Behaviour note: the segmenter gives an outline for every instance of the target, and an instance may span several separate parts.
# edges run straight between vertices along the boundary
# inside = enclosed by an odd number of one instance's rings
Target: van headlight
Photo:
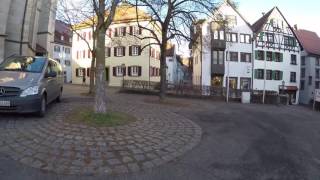
[[[20,95],[20,97],[24,97],[32,95],[37,95],[39,91],[39,86],[32,86],[34,87],[30,87],[24,90],[23,91]]]

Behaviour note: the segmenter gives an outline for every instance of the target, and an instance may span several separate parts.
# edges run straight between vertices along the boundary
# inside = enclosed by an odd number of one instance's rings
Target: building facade
[[[167,49],[166,62],[167,67],[166,72],[167,76],[166,79],[168,83],[173,84],[179,84],[184,82],[184,76],[185,70],[183,64],[182,64],[180,56],[176,54],[176,50],[175,45],[173,45],[169,44]]]
[[[254,69],[253,74],[254,78],[253,83],[253,90],[258,90],[263,91],[263,90],[275,92],[281,94],[289,94],[289,102],[297,105],[299,97],[300,69],[300,54],[301,50],[299,42],[292,27],[290,25],[277,7],[272,9],[252,25],[253,30],[255,35],[253,44],[254,50]]]
[[[193,66],[193,84],[196,85],[218,87],[227,87],[227,79],[229,79],[229,85],[230,89],[251,89],[252,75],[251,71],[252,69],[252,45],[251,41],[253,34],[250,25],[229,1],[225,1],[214,11],[214,19],[203,20],[197,23],[193,29],[193,36],[195,37],[195,41],[192,46]]]
[[[71,58],[72,44],[72,33],[69,26],[63,22],[58,20],[56,20],[55,26],[54,41],[52,45],[52,57],[60,63],[63,69],[64,75],[64,83],[68,83],[72,82],[72,71],[71,62],[72,56]]]
[[[53,40],[53,35],[56,12],[56,0],[2,0],[0,10],[0,62],[6,58],[10,56],[17,55],[46,55],[51,56],[50,52],[51,48],[51,43]]]
[[[300,30],[295,30],[295,32],[303,48],[303,50],[301,53],[301,60],[300,91],[300,95],[299,102],[302,104],[312,104],[314,97],[314,90],[316,89],[320,89],[320,39],[318,35],[314,32],[306,30],[304,30],[298,29]]]
[[[117,8],[114,20],[107,31],[106,40],[106,81],[109,86],[121,86],[124,79],[125,80],[135,80],[155,82],[160,82],[160,51],[159,47],[155,45],[148,46],[147,45],[155,42],[148,38],[141,40],[142,37],[149,37],[153,35],[148,31],[138,27],[136,20],[136,12],[135,8],[128,5],[122,5]],[[77,34],[73,33],[72,60],[72,67],[73,71],[72,76],[72,82],[76,84],[89,84],[90,71],[92,55],[84,39],[92,45],[92,31],[90,27],[85,27],[78,30]],[[141,18],[139,22],[140,25],[155,29],[155,32],[161,33],[157,26],[149,22],[148,17],[144,12],[140,11]]]

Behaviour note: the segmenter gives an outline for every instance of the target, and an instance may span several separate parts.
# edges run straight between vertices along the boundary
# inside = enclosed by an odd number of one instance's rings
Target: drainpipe
[[[25,20],[27,9],[28,4],[28,0],[26,0],[25,3],[24,11],[23,15],[22,24],[21,31],[20,40],[19,55],[22,55],[22,50],[24,35],[24,30]]]

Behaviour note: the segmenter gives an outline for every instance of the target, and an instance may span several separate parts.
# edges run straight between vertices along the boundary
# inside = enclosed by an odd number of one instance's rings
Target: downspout
[[[20,39],[19,56],[20,55],[22,55],[22,50],[24,35],[24,30],[25,20],[28,3],[28,0],[26,0],[24,10],[22,22],[21,32]]]
[[[202,83],[202,78],[203,74],[202,76],[203,70],[202,71],[203,67],[202,69],[203,65],[202,67],[203,61],[203,41],[202,28],[199,29],[201,29],[200,44],[201,44],[200,48],[200,52],[201,56],[200,55],[201,67],[200,82],[200,86],[204,85]]]
[[[253,35],[251,43],[252,47],[252,51],[251,56],[252,66],[251,71],[252,69],[251,74],[251,90],[253,90],[254,75],[255,71],[254,73],[254,65],[255,57],[254,52],[255,54],[254,49],[254,41],[255,43],[254,38],[255,34],[253,32]]]

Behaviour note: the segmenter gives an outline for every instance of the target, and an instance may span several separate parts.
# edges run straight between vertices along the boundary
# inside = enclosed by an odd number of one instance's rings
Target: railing
[[[167,83],[167,89],[166,93],[170,95],[178,96],[193,97],[208,97],[226,99],[227,89],[223,87],[201,86],[186,84],[180,83],[182,84],[173,84]],[[147,92],[158,93],[160,89],[160,83],[158,82],[141,81],[135,80],[125,80],[124,83],[123,90],[132,91],[143,92]],[[229,89],[229,99],[234,100],[240,100],[243,92],[251,92],[251,103],[262,103],[263,99],[263,91],[253,90],[247,90]],[[280,95],[274,91],[265,91],[265,104],[288,104],[288,96],[284,95]]]

